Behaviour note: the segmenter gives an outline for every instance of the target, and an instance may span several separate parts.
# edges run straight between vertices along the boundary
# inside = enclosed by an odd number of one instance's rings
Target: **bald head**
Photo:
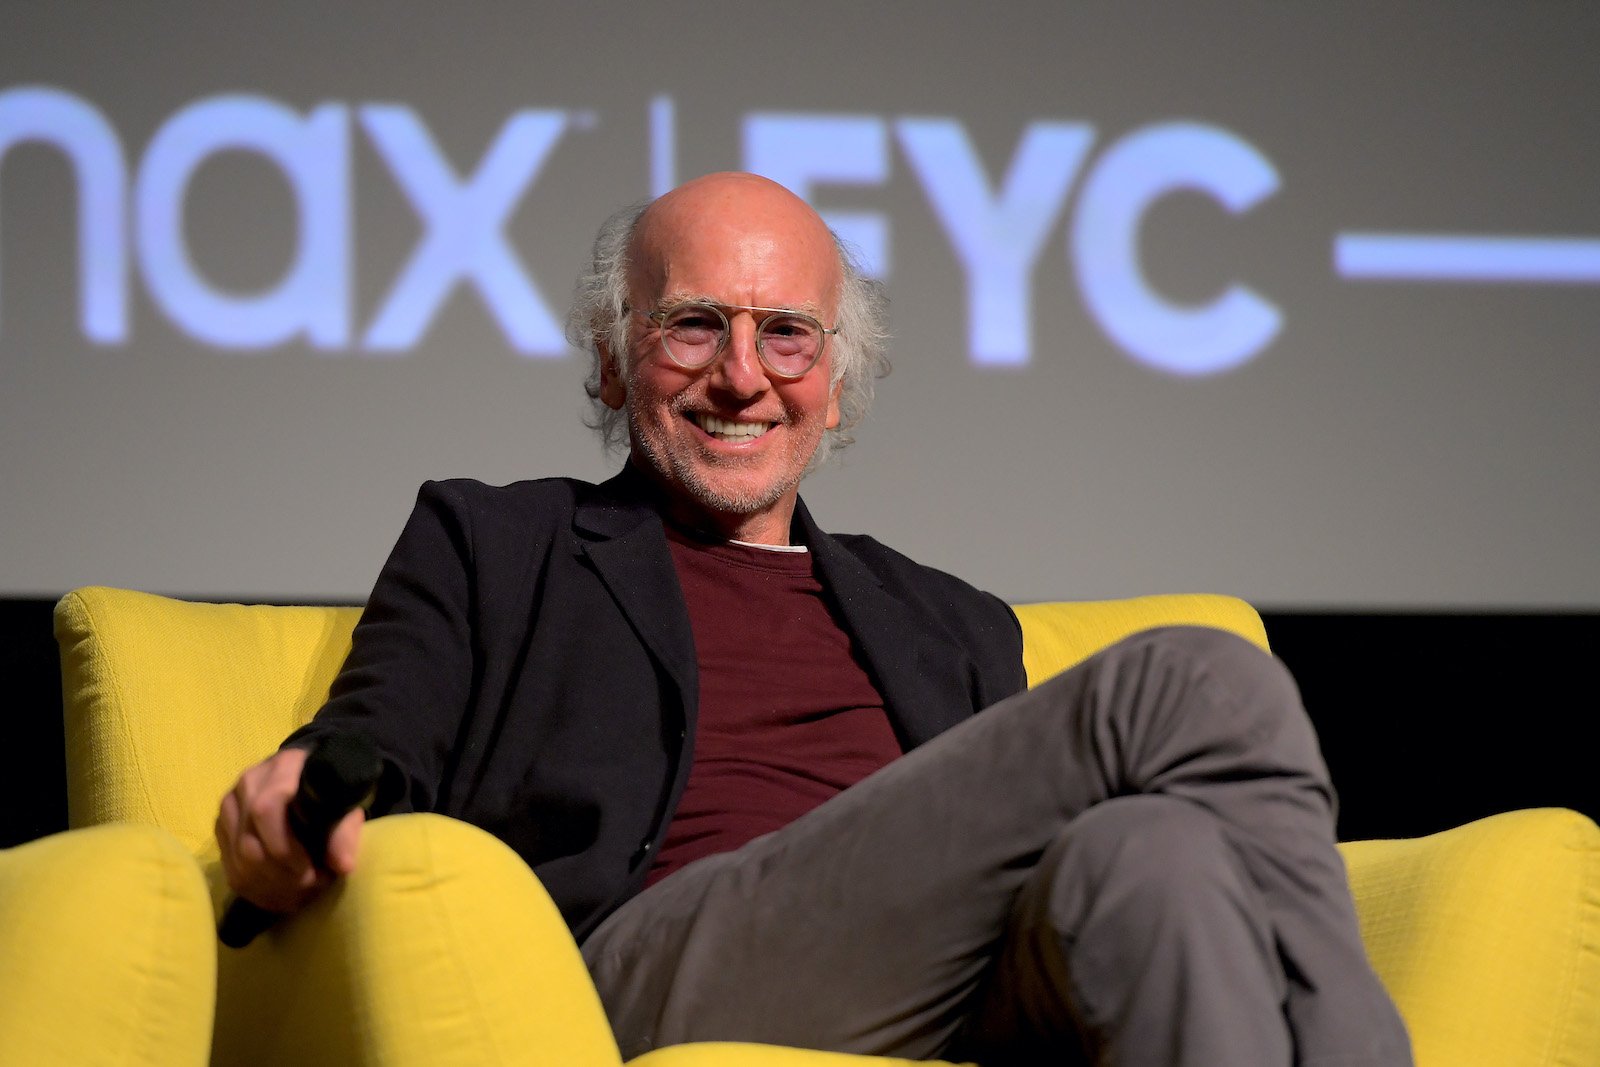
[[[717,172],[689,180],[650,203],[641,216],[641,226],[647,225],[649,220],[682,217],[686,212],[691,216],[713,217],[728,214],[739,214],[754,210],[764,210],[779,214],[791,214],[797,219],[808,219],[815,229],[826,235],[827,227],[809,204],[778,183],[759,175],[743,172]]]
[[[659,197],[639,216],[628,255],[631,298],[647,307],[674,296],[710,296],[715,294],[672,291],[674,263],[720,260],[730,263],[729,273],[741,273],[742,296],[719,295],[724,303],[751,303],[749,292],[768,290],[786,274],[820,282],[828,307],[807,307],[833,323],[842,275],[840,251],[832,233],[810,205],[779,184],[759,175],[726,171],[694,179]],[[821,303],[814,294],[803,300],[808,305]],[[792,302],[780,306],[801,306]]]
[[[718,172],[691,179],[649,203],[640,218],[639,233],[647,232],[651,226],[682,219],[701,220],[767,214],[777,217],[791,217],[831,242],[831,235],[820,217],[809,204],[778,183],[759,175],[743,172]]]

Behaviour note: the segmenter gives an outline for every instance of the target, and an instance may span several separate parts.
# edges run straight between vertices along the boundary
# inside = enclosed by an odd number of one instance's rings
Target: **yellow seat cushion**
[[[873,1057],[735,1042],[705,1042],[670,1047],[652,1051],[629,1061],[628,1067],[914,1067],[955,1067],[940,1061],[912,1061],[899,1058]]]

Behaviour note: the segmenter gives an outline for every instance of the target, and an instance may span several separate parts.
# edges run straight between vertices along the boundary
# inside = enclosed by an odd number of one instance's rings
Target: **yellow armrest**
[[[1342,845],[1369,956],[1409,1026],[1418,1067],[1584,1067],[1600,1063],[1600,827],[1576,811],[1546,808],[1510,811],[1419,839],[1359,841]]]
[[[0,1062],[7,1064],[139,1067],[203,1067],[209,1052],[215,994],[216,942],[206,887],[195,860],[175,838],[155,826],[109,825],[58,833],[0,852]]]
[[[498,839],[468,824],[431,813],[376,818],[364,828],[357,870],[300,914],[239,950],[221,948],[215,1062],[314,1065],[382,1064],[386,1067],[519,1067],[620,1067],[620,1056],[581,956],[555,906],[524,861]]]

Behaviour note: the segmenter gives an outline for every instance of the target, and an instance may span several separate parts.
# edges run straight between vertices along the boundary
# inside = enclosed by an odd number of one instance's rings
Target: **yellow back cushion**
[[[137,592],[92,586],[69,593],[56,607],[55,630],[62,657],[69,823],[73,827],[121,821],[157,824],[198,854],[211,844],[217,803],[243,769],[274,751],[285,735],[308,720],[326,699],[328,688],[348,652],[359,608],[271,607],[193,603]]]
[[[1268,643],[1261,617],[1249,603],[1231,596],[1212,594],[1175,594],[1097,601],[1036,603],[1014,607],[1024,635],[1024,663],[1030,688],[1117,641],[1143,630],[1166,625],[1194,625],[1226,630],[1241,635],[1267,650]]]

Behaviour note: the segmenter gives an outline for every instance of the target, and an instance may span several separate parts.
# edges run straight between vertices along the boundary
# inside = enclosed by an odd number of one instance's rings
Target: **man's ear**
[[[626,387],[622,376],[617,372],[609,344],[597,340],[597,351],[599,356],[600,376],[599,399],[613,410],[622,410],[626,399]]]
[[[839,426],[841,419],[839,400],[842,390],[842,379],[832,386],[830,391],[827,410],[826,428],[834,429]]]

